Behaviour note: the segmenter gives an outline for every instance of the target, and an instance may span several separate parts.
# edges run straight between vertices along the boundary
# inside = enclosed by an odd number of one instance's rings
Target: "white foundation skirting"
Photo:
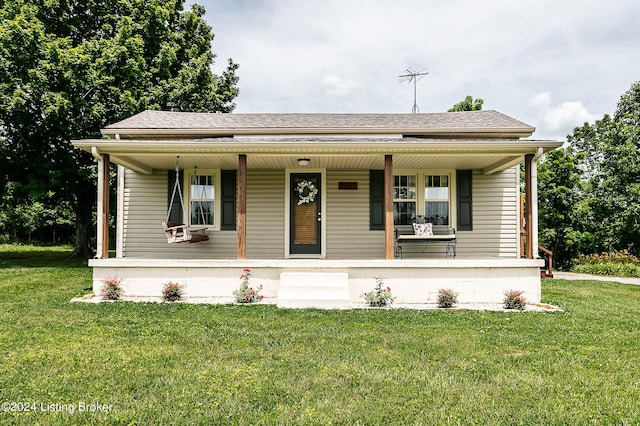
[[[348,260],[303,259],[289,260],[183,260],[161,259],[121,258],[90,260],[89,264],[93,269],[93,289],[95,294],[99,294],[105,279],[117,277],[121,279],[124,297],[130,300],[145,300],[161,298],[163,285],[168,282],[177,282],[185,285],[185,297],[193,299],[228,300],[241,283],[240,276],[245,268],[251,269],[250,286],[263,285],[262,293],[267,301],[277,301],[279,296],[281,274],[305,273],[296,275],[308,281],[310,288],[314,286],[314,273],[323,281],[329,273],[347,274],[350,303],[363,303],[362,293],[372,290],[376,283],[376,277],[382,277],[385,286],[390,287],[397,304],[437,304],[438,289],[450,288],[459,293],[458,304],[487,303],[501,303],[506,290],[521,290],[528,303],[540,303],[541,291],[540,268],[545,262],[539,259],[464,259]]]

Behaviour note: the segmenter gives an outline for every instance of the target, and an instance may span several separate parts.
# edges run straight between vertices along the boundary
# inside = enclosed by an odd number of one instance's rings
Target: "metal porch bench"
[[[404,251],[409,251],[409,246],[414,248],[421,254],[432,252],[427,250],[431,247],[440,247],[444,246],[444,253],[446,258],[451,257],[455,258],[457,249],[457,238],[455,228],[447,228],[443,229],[433,228],[433,235],[414,235],[413,231],[406,231],[396,228],[394,232],[395,234],[395,258],[403,258]]]

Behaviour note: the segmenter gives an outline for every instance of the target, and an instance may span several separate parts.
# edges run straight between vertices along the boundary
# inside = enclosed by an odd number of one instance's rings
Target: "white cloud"
[[[540,0],[536,2],[507,2],[503,0],[460,0],[455,2],[364,0],[308,2],[293,0],[186,0],[204,4],[215,35],[213,50],[218,56],[214,72],[221,72],[230,56],[239,64],[240,94],[237,100],[237,112],[409,112],[413,103],[413,86],[397,80],[408,67],[419,70],[427,67],[429,75],[417,84],[417,102],[422,112],[445,111],[468,95],[485,100],[484,108],[497,110],[538,128],[535,138],[563,138],[576,126],[595,117],[592,111],[613,113],[618,99],[640,75],[640,57],[637,53],[640,37],[636,22],[640,21],[640,3],[636,0],[616,0],[616,8],[599,0]],[[557,99],[574,101],[553,103],[549,91]]]
[[[592,122],[601,117],[600,116],[589,112],[580,101],[569,101],[554,105],[552,99],[550,92],[543,92],[533,96],[529,104],[537,110],[538,121],[537,130],[538,135],[550,135],[556,137],[563,137],[572,132],[574,128],[580,126],[586,122]]]
[[[333,74],[323,75],[320,85],[323,92],[331,96],[349,96],[355,91],[363,87],[363,84],[351,78],[346,78]]]

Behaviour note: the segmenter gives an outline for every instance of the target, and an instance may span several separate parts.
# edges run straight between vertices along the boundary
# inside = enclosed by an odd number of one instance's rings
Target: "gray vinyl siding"
[[[273,258],[282,259],[285,255],[284,251],[285,201],[285,172],[281,170],[248,170],[247,176],[246,251],[247,258]]]
[[[237,258],[237,231],[209,231],[210,240],[194,244],[168,244],[161,223],[166,218],[167,208],[168,177],[166,172],[157,172],[151,175],[145,175],[125,169],[123,225],[123,257],[163,258],[174,259],[193,258],[197,259],[208,258]]]
[[[458,238],[457,253],[459,257],[517,257],[518,225],[519,167],[513,167],[502,172],[490,175],[484,175],[477,171],[473,171],[473,231],[465,232],[458,232]]]
[[[326,187],[327,253],[327,259],[355,259],[384,258],[384,231],[370,231],[369,226],[369,170],[348,171],[340,170],[327,170]],[[339,182],[357,182],[357,190],[342,190],[338,189]]]
[[[151,175],[145,175],[125,169],[123,225],[123,257],[168,258],[196,258],[237,258],[237,231],[209,231],[210,241],[194,244],[168,244],[160,223],[167,215],[167,172],[157,172]],[[369,231],[369,170],[328,170],[326,174],[326,254],[329,259],[350,259],[384,258],[384,231]],[[500,173],[485,176],[478,171],[473,171],[473,231],[458,232],[457,257],[516,257],[518,240],[518,186],[519,168],[515,167]],[[280,259],[285,256],[285,170],[249,170],[247,174],[247,258],[267,258]],[[338,190],[338,182],[357,182],[357,190]]]

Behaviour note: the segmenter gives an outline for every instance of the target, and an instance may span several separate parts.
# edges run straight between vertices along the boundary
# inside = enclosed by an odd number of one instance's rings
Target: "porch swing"
[[[180,224],[169,220],[176,194],[178,194],[181,208],[184,212],[184,202],[179,180],[179,157],[177,157],[175,170],[176,176],[171,198],[167,213],[166,219],[161,222],[167,238],[167,243],[195,243],[210,240],[206,232],[208,228],[192,229],[189,224]],[[203,226],[206,224],[202,202],[198,202],[198,204]],[[197,180],[197,167],[194,175]]]

